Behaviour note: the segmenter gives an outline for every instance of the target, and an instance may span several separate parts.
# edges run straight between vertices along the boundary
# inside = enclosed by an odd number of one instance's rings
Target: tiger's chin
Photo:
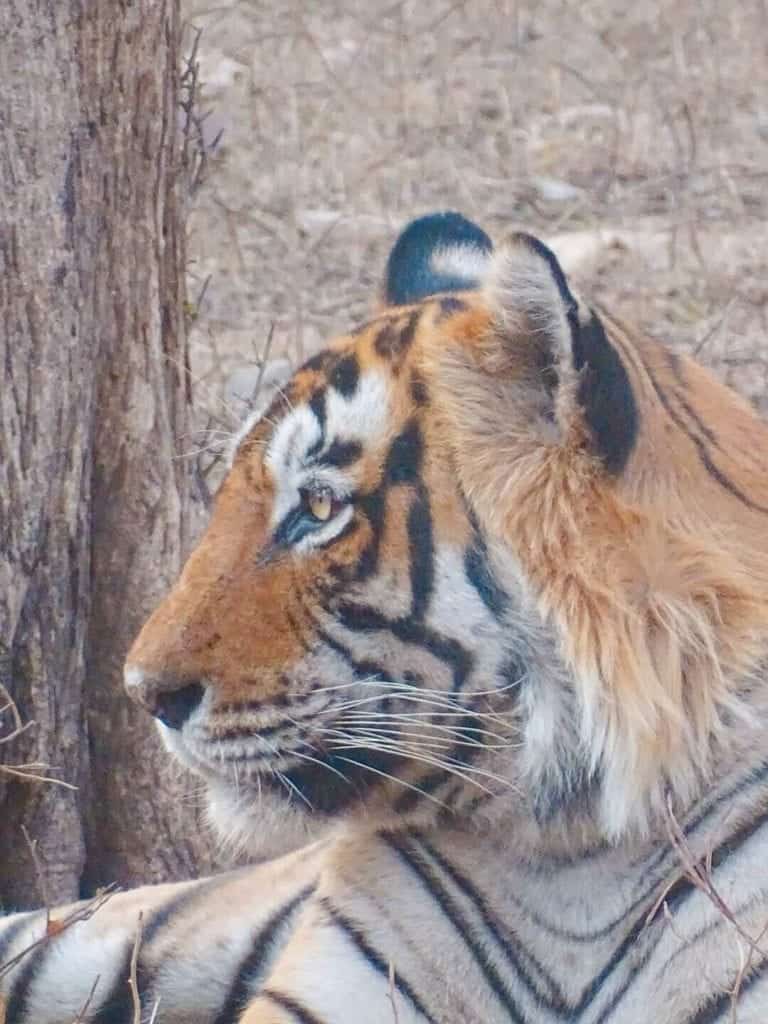
[[[206,786],[207,820],[223,851],[234,859],[259,859],[281,855],[322,836],[335,826],[355,820],[364,822],[366,828],[400,824],[399,816],[392,807],[391,786],[396,787],[403,760],[398,756],[355,747],[344,748],[343,753],[317,752],[311,757],[286,753],[272,766],[260,758],[250,763],[242,748],[237,762],[207,756],[184,738],[184,732],[157,723],[165,747],[181,765],[201,779]]]
[[[216,836],[222,852],[234,860],[260,860],[284,855],[319,838],[328,830],[328,822],[311,813],[308,808],[267,787],[235,787],[226,780],[209,777],[207,781],[206,808],[207,822]]]

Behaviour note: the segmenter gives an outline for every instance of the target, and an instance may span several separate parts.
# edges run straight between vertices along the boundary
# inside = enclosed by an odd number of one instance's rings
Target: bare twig
[[[189,196],[194,197],[206,179],[209,155],[218,145],[224,132],[222,128],[210,142],[206,141],[203,125],[210,112],[200,114],[200,87],[198,54],[202,30],[192,27],[193,39],[190,52],[186,58],[180,78],[179,103],[184,116],[181,162],[187,177],[187,187]]]
[[[143,930],[143,913],[139,911],[135,938],[132,952],[130,965],[129,984],[133,1006],[133,1024],[142,1024],[141,1020],[142,1016],[141,999],[138,984],[138,960]]]
[[[85,1024],[90,1006],[93,1000],[93,998],[101,976],[97,975],[94,980],[88,995],[83,1005],[77,1014],[72,1024]]]
[[[46,774],[54,770],[51,766],[41,762],[30,762],[13,764],[0,764],[0,775],[10,776],[28,782],[43,782],[52,783],[75,791],[77,786]],[[4,683],[0,680],[0,715],[10,714],[12,723],[10,731],[0,735],[0,746],[8,744],[17,739],[35,725],[34,721],[23,722],[17,706]]]
[[[118,891],[117,886],[109,886],[101,891],[89,901],[75,908],[62,918],[47,918],[45,933],[38,939],[31,943],[8,961],[0,965],[0,980],[8,973],[31,952],[54,938],[78,922],[88,920]]]
[[[671,795],[667,795],[665,822],[670,839],[683,867],[683,875],[714,904],[717,910],[732,928],[741,941],[739,948],[741,961],[732,987],[729,991],[731,998],[731,1024],[736,1024],[737,1005],[743,981],[752,968],[755,956],[762,959],[768,956],[768,950],[760,945],[768,932],[768,921],[754,939],[746,932],[715,886],[712,873],[712,851],[708,850],[703,857],[696,857],[673,811]],[[675,878],[665,889],[647,916],[646,924],[654,917],[660,905],[664,904],[666,918],[671,919],[665,900],[670,889],[679,879]],[[747,946],[747,955],[743,954],[741,943]]]
[[[46,909],[46,932],[48,931],[50,924],[51,903],[46,876],[39,854],[37,847],[37,840],[32,839],[25,825],[21,824],[21,829],[30,852],[35,871],[36,879],[42,906]]]
[[[758,940],[751,937],[741,926],[731,910],[715,887],[711,871],[711,861],[706,858],[696,858],[680,825],[673,812],[671,795],[668,795],[666,805],[666,822],[670,838],[685,870],[685,874],[695,887],[705,894],[748,946],[762,957],[768,956],[768,950],[760,948],[757,944]]]

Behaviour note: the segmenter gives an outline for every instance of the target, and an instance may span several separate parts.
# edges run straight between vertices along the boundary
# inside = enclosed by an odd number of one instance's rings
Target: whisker
[[[345,724],[374,725],[381,725],[386,726],[400,724],[411,726],[420,726],[435,731],[454,736],[470,733],[476,734],[478,738],[477,743],[482,746],[496,746],[493,744],[486,744],[480,741],[479,737],[487,737],[491,739],[500,741],[498,746],[519,746],[519,743],[513,744],[510,737],[476,726],[443,724],[433,721],[434,712],[410,712],[401,714],[380,712],[357,712],[352,714],[343,714],[339,720]]]
[[[359,762],[341,754],[337,754],[338,759],[352,765],[369,771],[415,792],[436,804],[445,810],[449,809],[445,803],[417,786],[389,773],[385,772],[363,762]]]
[[[291,755],[314,764],[321,768],[332,772],[347,784],[352,785],[352,781],[340,771],[333,766],[316,758],[311,755],[305,754],[295,750],[291,750]]]
[[[272,769],[279,780],[286,788],[289,792],[299,797],[308,807],[312,811],[314,811],[314,806],[304,793],[286,776],[280,771],[273,767]]]
[[[496,696],[520,685],[522,678],[504,684],[504,685],[485,690],[472,691],[468,693],[456,694],[446,690],[408,683],[402,680],[389,680],[372,675],[358,678],[351,681],[318,688],[315,692],[319,693],[330,692],[368,684],[374,684],[384,687],[412,693],[438,695],[450,700],[458,701],[466,697]]]
[[[470,776],[467,772],[482,776],[505,785],[511,785],[505,780],[483,769],[449,760],[445,760],[430,756],[418,750],[414,750],[405,744],[398,744],[393,741],[372,736],[373,742],[366,742],[366,749],[375,750],[385,753],[400,755],[417,762],[421,762],[440,769],[453,776],[461,778],[469,784],[473,785],[492,796],[492,791]],[[360,747],[360,738],[366,739],[356,734],[346,736],[340,734],[336,736],[337,742],[333,744],[334,748],[339,750]]]
[[[500,725],[508,725],[500,714],[495,712],[481,711],[461,705],[452,705],[448,702],[435,700],[434,698],[424,698],[417,694],[407,694],[403,693],[396,696],[398,700],[440,709],[440,710],[432,713],[455,717],[470,715],[478,720],[486,719]],[[339,714],[370,704],[379,704],[382,699],[381,693],[358,698],[348,701],[344,701],[331,710]]]
[[[449,750],[460,747],[482,751],[504,751],[519,748],[520,744],[514,743],[485,742],[477,738],[463,736],[460,732],[450,732],[446,735],[431,736],[423,732],[409,730],[398,727],[390,728],[383,727],[378,729],[374,729],[372,734],[379,735],[383,738],[401,739],[414,741],[420,746],[436,750]],[[357,723],[346,719],[338,724],[342,727],[350,728],[353,735],[363,734],[372,727],[374,723]]]

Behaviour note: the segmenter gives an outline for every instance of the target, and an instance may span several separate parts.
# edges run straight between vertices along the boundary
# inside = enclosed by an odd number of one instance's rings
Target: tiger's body
[[[134,1021],[128,980],[139,912],[144,916],[135,977],[145,1020],[191,1024],[531,1024],[764,1023],[768,1015],[768,711],[768,627],[766,427],[744,402],[700,368],[575,298],[555,258],[536,240],[521,235],[497,253],[482,231],[455,215],[434,215],[408,227],[390,255],[382,314],[304,365],[265,414],[244,424],[210,526],[174,590],[148,622],[128,658],[128,692],[158,718],[167,747],[207,783],[212,819],[223,833],[276,859],[219,878],[118,894],[94,916],[41,943],[0,980],[8,1024]],[[11,960],[46,931],[44,913],[9,916],[0,928],[0,963]]]

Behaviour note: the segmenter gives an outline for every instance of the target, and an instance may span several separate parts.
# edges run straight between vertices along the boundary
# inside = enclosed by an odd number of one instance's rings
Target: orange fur
[[[370,490],[380,476],[386,447],[409,417],[418,417],[427,445],[423,476],[432,498],[438,536],[460,547],[468,536],[467,518],[454,487],[456,476],[483,526],[512,558],[543,621],[552,624],[578,694],[584,757],[604,774],[603,818],[615,835],[631,822],[642,825],[668,785],[687,803],[711,767],[713,751],[727,743],[725,720],[735,715],[749,718],[742,692],[764,653],[768,628],[768,575],[765,568],[768,480],[764,459],[768,430],[743,401],[688,359],[673,360],[663,347],[604,315],[605,328],[631,382],[641,419],[632,457],[617,478],[607,473],[596,455],[577,395],[583,373],[573,370],[564,307],[546,265],[519,242],[496,258],[496,271],[484,293],[465,293],[451,316],[443,316],[438,302],[388,311],[359,332],[332,344],[333,352],[355,354],[363,372],[376,368],[388,378],[390,410],[387,431],[371,441],[357,472],[357,487]],[[306,608],[332,562],[354,561],[370,538],[365,524],[330,554],[324,551],[298,563],[285,555],[257,564],[267,539],[267,511],[275,484],[262,464],[261,444],[274,420],[304,401],[325,380],[323,369],[300,371],[279,407],[245,440],[222,490],[211,525],[173,592],[143,629],[129,660],[172,688],[182,680],[208,679],[219,705],[246,698],[268,702],[279,694],[285,670],[298,656],[297,633],[311,634],[314,626]],[[409,571],[403,491],[390,493],[382,547],[395,581]],[[382,331],[403,332],[412,316],[420,317],[413,344],[402,356],[384,360],[376,346]],[[407,383],[414,369],[423,377],[431,401],[417,410]],[[545,347],[554,345],[554,367],[547,370]],[[579,302],[578,315],[584,323],[590,312]]]

